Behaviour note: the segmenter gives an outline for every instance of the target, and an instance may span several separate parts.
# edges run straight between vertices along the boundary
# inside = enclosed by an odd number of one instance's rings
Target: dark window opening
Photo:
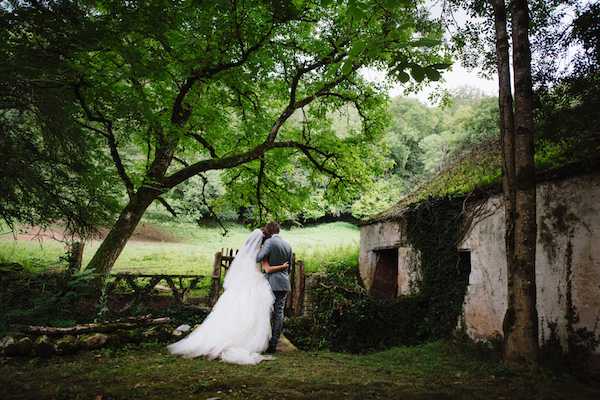
[[[378,298],[392,299],[397,296],[398,274],[398,248],[393,248],[391,249],[384,249],[375,251],[376,263],[373,282],[371,289],[371,295]]]
[[[464,282],[465,286],[468,284],[470,272],[471,272],[471,250],[466,250],[460,249],[458,252],[458,273],[460,274],[461,282]]]
[[[462,250],[462,249],[458,251],[458,269],[460,272],[462,276],[466,276],[468,279],[470,272],[471,274],[471,250]]]

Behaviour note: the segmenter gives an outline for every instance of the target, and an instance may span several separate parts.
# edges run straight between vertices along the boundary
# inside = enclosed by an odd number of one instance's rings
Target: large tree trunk
[[[504,194],[506,231],[505,239],[508,265],[513,265],[512,258],[514,254],[514,223],[515,183],[514,142],[514,124],[513,103],[511,87],[511,81],[508,34],[507,29],[507,18],[504,0],[493,0],[496,43],[496,56],[499,86],[500,134],[503,159],[503,177],[502,181]]]
[[[492,0],[494,15],[496,56],[499,90],[500,137],[503,162],[503,175],[502,179],[505,214],[505,241],[507,265],[507,283],[509,296],[513,291],[514,267],[515,209],[516,198],[515,181],[514,119],[511,83],[509,43],[507,25],[507,14],[504,0]],[[514,311],[509,300],[509,306],[504,317],[503,329],[506,337],[506,332],[511,329]]]
[[[158,197],[156,192],[140,189],[130,200],[130,201],[121,213],[119,217],[85,269],[90,270],[97,274],[96,289],[101,289],[105,279],[110,272],[113,266],[138,224],[149,205]]]
[[[537,230],[536,221],[536,192],[534,150],[533,95],[531,71],[531,55],[528,34],[529,18],[527,0],[514,0],[512,4],[513,50],[513,67],[515,83],[515,106],[514,121],[515,125],[514,160],[515,169],[514,238],[514,255],[508,271],[508,310],[504,328],[505,342],[505,358],[509,361],[517,361],[536,362],[538,354],[538,319],[536,305],[535,259]]]
[[[158,198],[162,190],[159,183],[163,178],[173,158],[174,152],[178,142],[177,136],[171,137],[165,136],[161,129],[157,130],[158,143],[153,161],[148,170],[145,180],[147,182],[154,182],[155,187],[145,184],[132,194],[128,203],[87,266],[85,270],[91,270],[98,275],[95,281],[96,296],[99,297],[106,278],[110,272],[114,264],[132,235],[149,205]]]

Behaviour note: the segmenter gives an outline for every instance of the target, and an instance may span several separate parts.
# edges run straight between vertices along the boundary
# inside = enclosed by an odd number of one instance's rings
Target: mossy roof
[[[474,199],[501,193],[502,160],[499,141],[495,140],[475,146],[464,152],[445,168],[386,210],[361,221],[361,226],[400,218],[408,208],[427,200],[451,197],[470,197]],[[536,153],[537,182],[542,182],[557,179],[562,179],[592,172],[600,172],[600,138],[596,138],[593,145],[587,148],[587,152],[574,152],[568,148],[562,148],[559,155],[554,154],[545,158]]]

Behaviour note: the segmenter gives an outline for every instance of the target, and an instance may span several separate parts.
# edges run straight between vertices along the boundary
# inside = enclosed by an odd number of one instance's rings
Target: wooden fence
[[[296,260],[295,254],[292,254],[292,262],[289,271],[291,287],[291,291],[287,298],[286,309],[286,315],[291,316],[295,316],[302,315],[304,304],[305,273],[304,268],[304,263],[300,260]],[[230,266],[238,251],[233,249],[223,249],[215,254],[213,266],[211,291],[209,297],[209,305],[212,307],[216,302],[222,291],[222,280],[226,272]]]

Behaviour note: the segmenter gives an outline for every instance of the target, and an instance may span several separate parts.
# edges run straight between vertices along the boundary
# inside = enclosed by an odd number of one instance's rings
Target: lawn
[[[295,352],[278,355],[276,360],[262,363],[257,366],[234,366],[215,361],[181,359],[168,355],[163,345],[153,344],[128,349],[99,351],[46,359],[5,359],[0,366],[0,385],[4,399],[195,399],[380,399],[600,399],[600,388],[582,384],[567,376],[556,376],[544,371],[516,371],[449,343],[436,342],[413,347],[401,347],[367,355],[353,355],[325,352]]]
[[[232,225],[228,227],[228,233],[225,237],[218,227],[203,227],[189,223],[160,223],[152,222],[151,227],[162,235],[166,241],[149,241],[131,240],[117,261],[114,272],[123,271],[153,273],[194,274],[206,274],[211,270],[214,254],[222,248],[238,248],[249,234],[249,230],[240,225]],[[309,271],[319,270],[323,260],[351,257],[356,257],[359,238],[358,228],[348,223],[338,222],[303,228],[294,228],[282,231],[282,236],[290,242],[299,259],[303,259]],[[4,235],[0,243],[0,262],[19,262],[31,270],[43,270],[58,264],[60,256],[64,254],[64,244],[54,240],[13,240],[10,235]],[[84,255],[84,264],[90,259],[100,242],[92,241],[87,243]]]

